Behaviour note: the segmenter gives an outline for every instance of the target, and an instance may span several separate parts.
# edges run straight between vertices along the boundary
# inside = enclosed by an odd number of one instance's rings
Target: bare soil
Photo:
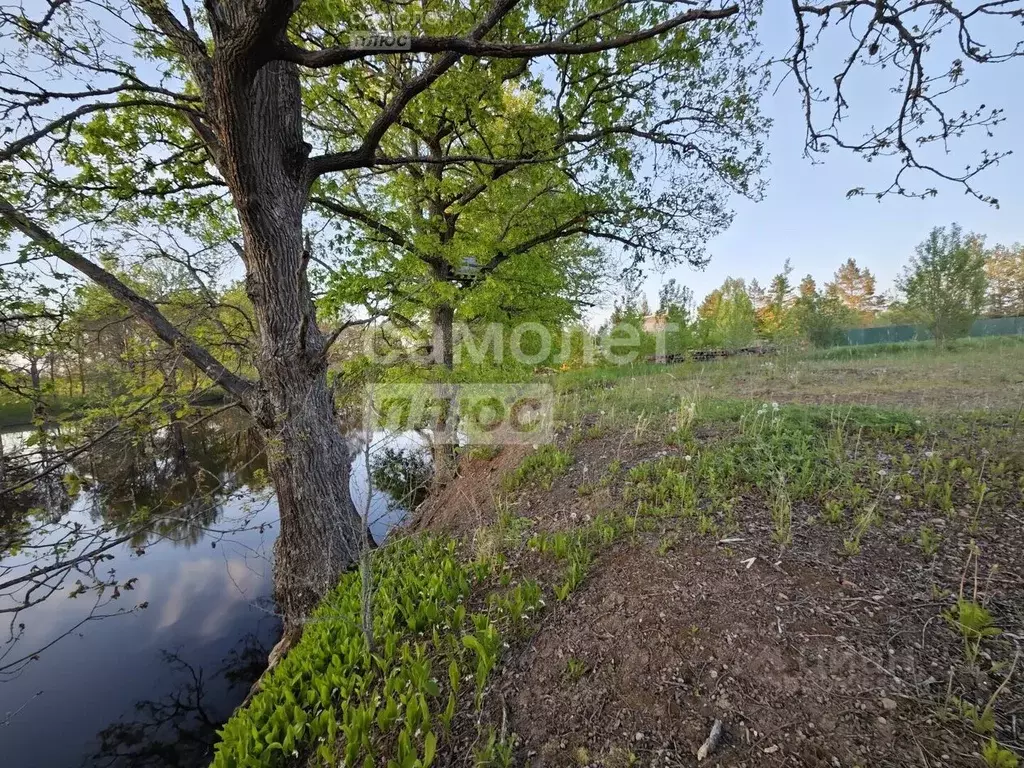
[[[529,445],[506,445],[492,458],[486,459],[467,456],[460,461],[457,478],[439,491],[432,494],[417,510],[411,530],[429,530],[451,534],[466,534],[495,522],[495,499],[501,495],[501,481],[506,473],[516,468],[528,452]]]
[[[844,578],[840,568],[793,557],[756,559],[748,569],[743,562],[752,550],[738,552],[726,546],[689,543],[660,557],[650,541],[622,544],[602,558],[591,579],[566,607],[552,615],[530,645],[506,666],[502,689],[511,707],[513,728],[523,739],[524,761],[536,766],[628,764],[628,754],[644,765],[695,765],[694,756],[717,718],[725,724],[724,742],[706,763],[724,766],[980,765],[975,740],[956,719],[941,720],[937,705],[958,662],[957,637],[935,618],[940,607],[928,592],[915,592],[900,583],[898,562],[879,563],[857,583]],[[568,672],[570,657],[583,663],[585,671],[578,679]]]
[[[842,553],[842,532],[821,522],[820,509],[795,504],[792,544],[781,551],[772,541],[770,516],[763,499],[740,499],[741,531],[708,538],[665,520],[659,529],[624,536],[595,560],[583,585],[566,601],[550,608],[534,636],[512,647],[494,684],[507,730],[517,735],[516,764],[536,766],[696,766],[696,753],[717,719],[725,726],[721,744],[700,766],[984,766],[980,751],[990,734],[978,734],[958,708],[960,698],[982,708],[999,687],[994,735],[1002,745],[1024,754],[1024,664],[1003,684],[1024,645],[1024,511],[1019,495],[968,533],[969,509],[950,517],[911,508],[867,533],[857,556]],[[631,433],[606,432],[581,439],[585,423],[574,438],[562,433],[576,460],[550,491],[530,489],[518,495],[513,509],[537,530],[569,529],[615,507],[622,482],[611,482],[580,495],[580,485],[594,485],[615,460],[626,470],[640,462],[681,451],[658,436],[636,442]],[[462,476],[428,507],[420,526],[469,531],[494,522],[501,474],[515,467],[523,452],[508,452],[491,462],[463,468]],[[960,591],[979,588],[1002,633],[985,641],[980,661],[973,670],[964,663],[963,639],[942,615]],[[917,538],[922,525],[936,529],[942,540],[933,556],[923,553]],[[963,571],[973,541],[983,554],[978,574]]]

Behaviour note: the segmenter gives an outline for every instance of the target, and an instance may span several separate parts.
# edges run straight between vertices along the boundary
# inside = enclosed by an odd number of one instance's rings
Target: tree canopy
[[[986,293],[985,256],[982,238],[974,234],[965,234],[959,225],[954,224],[949,227],[934,227],[926,240],[919,245],[899,282],[899,287],[905,294],[908,308],[921,312],[937,341],[966,334],[971,324],[980,314],[984,306]]]

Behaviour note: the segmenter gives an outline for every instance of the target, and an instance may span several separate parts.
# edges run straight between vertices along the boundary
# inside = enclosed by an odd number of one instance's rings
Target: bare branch
[[[571,43],[559,40],[527,44],[492,42],[474,38],[472,34],[462,37],[432,37],[428,36],[412,38],[405,50],[385,51],[376,48],[342,47],[314,51],[303,49],[291,43],[281,43],[275,57],[311,68],[329,67],[372,56],[414,53],[447,53],[492,58],[526,59],[555,55],[575,55],[600,52],[621,48],[656,37],[683,25],[700,21],[710,21],[728,18],[740,12],[737,4],[717,9],[693,9],[677,15],[658,24],[630,33],[584,43]],[[501,15],[507,14],[516,3],[511,1]]]
[[[984,104],[975,109],[945,111],[942,98],[966,84],[964,60],[978,64],[997,63],[1024,56],[1024,42],[1018,40],[1001,52],[979,42],[970,26],[986,19],[1004,26],[1015,21],[1024,25],[1024,4],[1019,0],[988,0],[972,3],[958,3],[950,0],[850,0],[814,3],[790,0],[796,27],[796,40],[786,61],[800,92],[807,131],[806,154],[826,153],[831,146],[849,150],[870,159],[883,156],[896,157],[900,165],[890,186],[872,193],[879,199],[888,193],[911,197],[927,197],[938,193],[933,187],[920,191],[908,187],[903,176],[919,171],[962,186],[969,195],[996,206],[999,201],[976,190],[972,179],[1010,153],[983,149],[978,160],[961,171],[945,170],[924,156],[929,145],[938,144],[943,155],[949,152],[948,141],[975,129],[987,132],[1004,119],[1002,109],[988,109]],[[889,90],[898,95],[898,106],[891,120],[874,126],[858,139],[848,139],[841,127],[849,107],[843,88],[855,66],[870,67],[896,74]],[[810,54],[828,29],[841,25],[847,29],[853,45],[827,90],[814,85]],[[937,38],[949,29],[954,28],[961,58],[943,61],[935,70]],[[832,118],[819,123],[816,113],[820,104],[828,104]],[[863,188],[853,188],[849,196],[867,194]],[[812,20],[819,24],[817,31],[810,28]]]

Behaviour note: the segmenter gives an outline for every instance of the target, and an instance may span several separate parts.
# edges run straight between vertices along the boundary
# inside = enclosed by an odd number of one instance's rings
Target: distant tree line
[[[212,386],[201,370],[173,348],[162,345],[151,329],[99,287],[90,284],[50,287],[46,283],[22,284],[6,273],[0,284],[0,407],[9,402],[30,403],[36,421],[47,421],[62,411],[124,401],[133,403],[162,391],[161,407],[177,410],[181,399],[210,399],[224,394]],[[254,336],[251,305],[242,285],[233,282],[219,287],[190,279],[187,270],[140,264],[123,267],[110,257],[104,266],[209,347],[236,370],[253,370],[251,343]]]
[[[638,286],[629,283],[615,304],[610,321],[600,330],[605,337],[621,324],[635,323],[649,335],[662,331],[667,337],[663,344],[668,353],[699,347],[742,347],[760,340],[783,344],[804,343],[824,347],[842,343],[849,328],[910,324],[926,326],[938,341],[966,335],[977,317],[1024,316],[1024,244],[985,246],[985,238],[955,225],[934,228],[906,264],[891,293],[879,293],[875,275],[850,257],[821,288],[809,273],[796,283],[789,259],[765,287],[756,280],[728,277],[695,307],[691,291],[671,279],[661,289],[657,310],[652,313]]]
[[[820,286],[810,274],[797,281],[788,259],[766,285],[731,276],[697,303],[691,290],[672,278],[663,283],[653,306],[642,291],[640,271],[628,271],[621,279],[610,319],[598,332],[599,340],[631,340],[641,356],[705,347],[738,348],[759,342],[829,346],[841,343],[850,328],[904,324],[926,325],[938,340],[965,335],[977,317],[1024,316],[1024,244],[986,246],[984,237],[955,225],[935,228],[916,249],[890,293],[879,293],[875,274],[851,258],[840,264],[829,281]],[[162,409],[178,410],[185,402],[216,394],[197,367],[173,349],[160,344],[152,331],[97,286],[79,284],[64,289],[18,283],[13,272],[0,277],[3,311],[0,315],[0,411],[11,402],[23,403],[39,423],[55,417],[58,411],[120,401],[135,402],[162,389]],[[251,304],[242,284],[200,279],[184,256],[176,266],[106,263],[108,269],[218,353],[234,372],[253,372],[255,330]],[[601,259],[593,250],[566,248],[568,268],[550,281],[554,289],[538,302],[529,289],[478,300],[472,292],[450,295],[465,333],[486,321],[529,322],[546,326],[554,343],[541,367],[578,367],[591,359],[592,335],[581,322],[582,308],[595,300],[611,278],[602,275]],[[349,377],[366,366],[366,332],[408,353],[431,345],[432,332],[387,319],[372,326],[349,328],[333,349],[332,364]],[[455,364],[460,379],[483,380],[494,378],[497,365],[503,378],[526,378],[535,369],[506,357],[504,362],[460,360],[459,350],[466,339],[454,333]],[[344,309],[329,285],[321,301],[334,328],[344,328]],[[389,377],[407,379],[415,366],[390,364]]]

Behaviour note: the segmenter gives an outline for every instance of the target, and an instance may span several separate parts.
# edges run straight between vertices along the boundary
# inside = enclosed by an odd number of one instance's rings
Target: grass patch
[[[941,348],[930,342],[800,351],[788,349],[768,358],[731,358],[712,362],[663,365],[650,364],[589,369],[562,373],[555,380],[559,419],[568,424],[580,424],[586,416],[599,415],[602,428],[633,428],[640,413],[650,419],[667,415],[678,423],[682,404],[700,401],[693,418],[694,426],[719,420],[729,407],[720,402],[774,402],[804,405],[855,407],[863,419],[894,419],[897,412],[923,414],[984,412],[1017,414],[1024,394],[1024,337],[998,337],[989,339],[964,339]]]
[[[949,354],[991,350],[1005,351],[1024,350],[1024,336],[996,336],[992,337],[962,338],[949,340],[940,345],[933,340],[898,342],[860,345],[842,346],[807,351],[804,355],[807,360],[836,360],[843,361],[870,360],[885,356],[915,355],[926,358],[947,356]]]
[[[436,750],[437,736],[431,725],[444,701],[430,654],[448,655],[455,666],[451,684],[456,688],[472,663],[460,639],[470,625],[486,637],[493,631],[488,618],[468,617],[464,603],[478,574],[458,560],[456,543],[427,538],[409,538],[390,545],[375,562],[376,582],[374,632],[379,651],[371,654],[359,624],[360,587],[357,573],[347,575],[307,622],[301,641],[264,680],[262,688],[245,708],[238,710],[222,729],[213,764],[216,768],[251,766],[282,766],[302,757],[315,765],[361,764],[360,755],[394,754],[399,764],[430,765]],[[448,630],[447,643],[430,642],[440,640],[438,630]]]
[[[532,454],[526,457],[517,468],[503,478],[503,487],[505,491],[512,492],[531,484],[538,486],[545,490],[550,490],[555,479],[562,474],[572,463],[572,455],[552,444],[545,444]]]
[[[26,400],[4,400],[0,402],[0,428],[6,428],[31,425],[33,413],[32,403]]]

